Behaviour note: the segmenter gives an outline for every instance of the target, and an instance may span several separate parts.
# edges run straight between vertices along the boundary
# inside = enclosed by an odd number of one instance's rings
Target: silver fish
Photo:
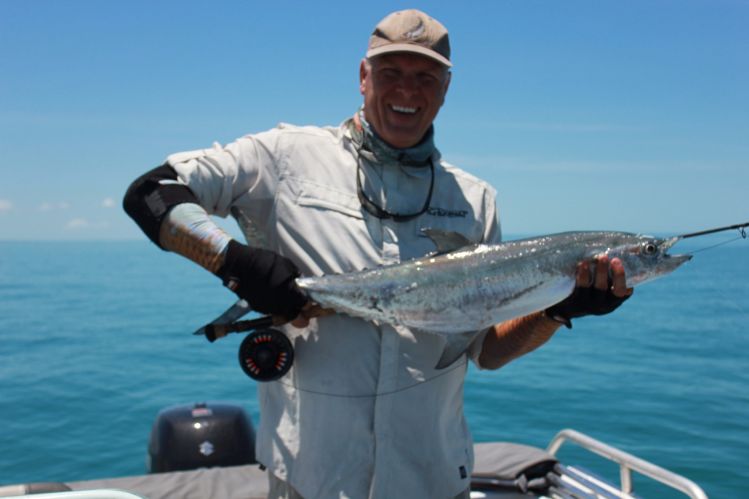
[[[411,329],[445,336],[447,345],[436,367],[443,368],[451,364],[462,355],[479,332],[495,324],[542,310],[559,302],[571,294],[574,288],[577,263],[605,254],[622,260],[628,286],[635,286],[668,274],[692,257],[688,255],[668,255],[667,250],[681,238],[662,239],[622,232],[571,232],[506,242],[494,245],[472,245],[459,234],[426,229],[425,234],[434,240],[438,250],[436,254],[393,265],[351,273],[299,278],[296,282],[317,304],[354,317],[404,326]]]

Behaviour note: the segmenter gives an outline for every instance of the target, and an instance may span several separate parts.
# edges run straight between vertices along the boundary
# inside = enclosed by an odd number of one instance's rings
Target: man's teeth
[[[399,106],[393,105],[392,108],[393,110],[401,113],[414,114],[417,110],[416,108],[410,107]]]

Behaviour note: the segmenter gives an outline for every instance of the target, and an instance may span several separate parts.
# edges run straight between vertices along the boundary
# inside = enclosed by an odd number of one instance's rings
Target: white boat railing
[[[611,461],[618,463],[620,468],[621,492],[625,494],[633,494],[633,487],[631,475],[631,471],[635,471],[645,476],[664,484],[685,494],[693,499],[707,499],[705,492],[694,482],[684,477],[637,457],[620,450],[572,429],[566,429],[559,432],[552,440],[546,449],[548,453],[555,455],[566,440],[575,443],[585,449]]]
[[[97,499],[144,499],[143,496],[122,490],[114,489],[98,489],[94,490],[90,490],[70,491],[33,494],[29,495],[7,496],[7,499]]]

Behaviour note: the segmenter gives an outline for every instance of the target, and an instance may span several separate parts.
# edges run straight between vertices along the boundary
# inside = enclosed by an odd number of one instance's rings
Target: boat
[[[262,499],[266,497],[268,484],[264,467],[255,461],[254,446],[255,432],[249,417],[240,406],[218,402],[203,402],[164,408],[157,416],[150,435],[146,475],[120,477],[63,483],[40,483],[0,486],[0,497],[47,499]],[[633,473],[658,482],[693,499],[706,499],[707,495],[696,483],[682,476],[572,429],[563,429],[555,435],[545,449],[512,442],[488,442],[475,444],[475,464],[471,479],[471,499],[519,499],[538,498],[561,499],[638,499],[633,486]],[[604,478],[580,465],[559,461],[559,450],[566,445],[574,445],[615,464],[619,471],[619,479]]]

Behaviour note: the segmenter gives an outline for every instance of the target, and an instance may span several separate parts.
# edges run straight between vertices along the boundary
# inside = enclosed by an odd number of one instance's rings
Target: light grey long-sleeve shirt
[[[442,337],[369,322],[347,316],[335,315],[314,319],[306,329],[284,328],[296,349],[293,369],[277,382],[258,384],[261,412],[257,445],[257,459],[307,498],[348,497],[394,498],[399,497],[450,498],[468,488],[473,459],[471,438],[463,413],[463,384],[466,371],[465,357],[443,371],[434,369],[445,341]],[[168,160],[208,213],[224,216],[237,209],[252,222],[263,245],[293,260],[304,276],[349,272],[416,258],[434,250],[432,242],[420,232],[426,227],[460,232],[473,242],[500,242],[494,191],[488,184],[442,161],[437,151],[433,154],[434,188],[428,211],[405,223],[374,217],[362,208],[357,193],[357,173],[368,197],[392,213],[417,213],[425,202],[431,180],[430,168],[357,162],[358,152],[347,127],[297,127],[283,124],[267,132],[245,136],[228,145],[171,155]],[[478,338],[471,353],[476,360],[482,338]]]

